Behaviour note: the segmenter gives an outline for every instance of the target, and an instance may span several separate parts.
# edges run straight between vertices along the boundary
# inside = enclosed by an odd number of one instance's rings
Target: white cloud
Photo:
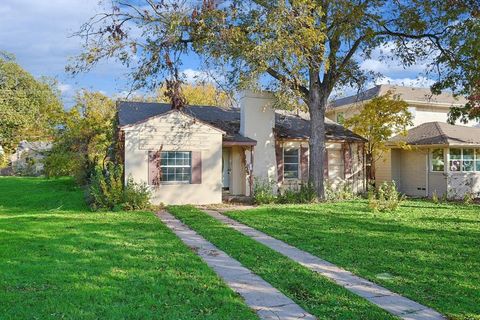
[[[70,84],[58,83],[57,88],[58,86],[58,91],[59,89],[62,94],[64,94],[70,92],[72,90],[72,86]]]

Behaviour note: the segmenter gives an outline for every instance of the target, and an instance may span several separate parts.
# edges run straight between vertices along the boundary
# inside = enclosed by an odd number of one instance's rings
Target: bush
[[[147,185],[135,183],[133,179],[129,178],[125,187],[123,185],[123,170],[122,166],[108,163],[105,169],[99,166],[95,167],[88,188],[87,201],[91,209],[95,211],[100,210],[133,210],[148,209],[150,206],[150,192]]]
[[[326,185],[325,190],[325,199],[328,201],[335,201],[354,200],[358,198],[357,194],[354,192],[352,186],[348,182],[344,181],[343,181],[335,188],[329,183]]]
[[[276,202],[282,204],[299,204],[312,203],[316,201],[317,199],[316,193],[314,187],[310,184],[302,184],[298,191],[290,189],[285,190],[282,194],[278,196]]]
[[[369,190],[368,200],[369,206],[374,212],[389,212],[396,211],[404,200],[404,196],[400,194],[397,190],[396,185],[394,181],[390,183],[385,182],[376,190]]]
[[[255,179],[254,184],[253,195],[253,199],[255,204],[270,204],[275,202],[276,198],[276,197],[273,191],[274,183],[269,181],[265,179]]]

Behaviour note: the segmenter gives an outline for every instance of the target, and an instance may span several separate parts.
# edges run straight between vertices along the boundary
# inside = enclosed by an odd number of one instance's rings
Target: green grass
[[[241,298],[227,287],[194,253],[180,242],[151,212],[92,213],[85,207],[81,190],[77,189],[69,179],[51,180],[31,178],[0,178],[0,319],[220,319],[257,319],[256,315],[246,306]]]
[[[167,209],[174,215],[211,242],[288,296],[306,310],[320,319],[395,319],[394,317],[370,303],[323,277],[298,264],[278,253],[228,227],[195,208],[190,206],[172,206]]]
[[[480,319],[480,207],[475,205],[435,204],[425,201],[407,201],[396,213],[370,213],[364,200],[349,202],[312,205],[282,206],[267,206],[245,211],[228,213],[229,216],[301,249],[305,250],[412,299],[436,309],[454,319]]]

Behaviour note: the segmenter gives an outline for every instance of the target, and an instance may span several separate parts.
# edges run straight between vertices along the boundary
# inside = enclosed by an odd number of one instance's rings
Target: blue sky
[[[110,61],[104,62],[88,73],[73,77],[65,73],[64,69],[68,62],[68,59],[81,51],[81,39],[70,36],[90,17],[101,10],[97,0],[0,0],[0,50],[4,50],[14,54],[19,64],[35,76],[46,76],[55,77],[59,82],[59,88],[62,92],[62,97],[66,105],[71,105],[75,91],[84,88],[101,91],[109,95],[119,95],[128,90],[128,82],[125,76],[127,70],[118,63]],[[363,68],[380,72],[386,76],[377,83],[386,83],[410,85],[428,86],[432,81],[421,76],[423,65],[415,65],[405,70],[395,62],[387,63],[376,60],[374,53],[373,58],[362,63]],[[199,73],[198,60],[194,57],[186,57],[183,63],[183,69],[187,74],[186,78],[190,79]],[[387,46],[384,50],[390,50]]]

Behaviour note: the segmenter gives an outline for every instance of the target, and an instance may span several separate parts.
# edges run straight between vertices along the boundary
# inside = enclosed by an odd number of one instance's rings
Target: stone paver
[[[241,265],[241,263],[229,256],[182,223],[177,219],[167,212],[162,211],[156,214],[165,224],[171,230],[188,246],[198,254],[226,283],[231,288],[243,297],[247,305],[253,309],[261,319],[270,320],[291,320],[298,319],[315,320],[316,318],[304,310],[294,302],[264,280]]]
[[[394,315],[406,320],[442,320],[447,319],[442,315],[434,310],[402,296],[365,279],[359,277],[329,262],[319,258],[309,253],[287,244],[266,234],[223,215],[217,211],[203,209],[204,212],[234,229],[247,236],[286,256],[313,271],[321,274],[359,296],[364,298],[369,301]]]

